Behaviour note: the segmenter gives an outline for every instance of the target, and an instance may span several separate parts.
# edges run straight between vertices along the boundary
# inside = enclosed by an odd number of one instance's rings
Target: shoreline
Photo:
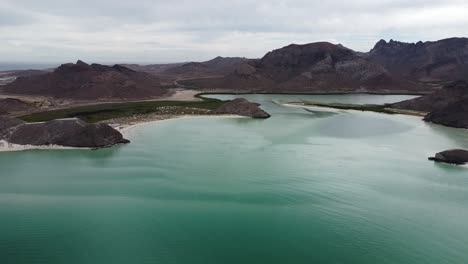
[[[102,122],[111,126],[118,131],[125,137],[130,136],[133,131],[138,128],[151,124],[161,122],[174,120],[191,119],[214,118],[248,118],[248,117],[237,115],[146,115],[142,116],[108,120]],[[31,145],[22,145],[10,143],[0,139],[0,153],[5,152],[14,152],[36,150],[96,150],[98,149],[90,148],[71,147],[56,145],[43,145],[39,146]]]
[[[170,121],[174,120],[191,119],[202,119],[206,118],[208,119],[237,118],[248,118],[248,117],[237,115],[171,115],[159,116],[156,115],[152,116],[144,116],[140,119],[133,121],[128,120],[127,123],[125,120],[121,120],[121,122],[117,122],[120,120],[108,120],[110,121],[114,121],[114,123],[110,122],[106,122],[125,136],[127,136],[136,128],[137,128],[155,123]]]

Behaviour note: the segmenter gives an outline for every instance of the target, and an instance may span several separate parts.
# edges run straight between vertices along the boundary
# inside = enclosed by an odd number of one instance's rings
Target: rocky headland
[[[255,118],[264,119],[268,118],[272,116],[260,108],[260,104],[250,102],[243,98],[238,98],[225,103],[211,113],[216,114],[224,114],[222,115],[228,114],[237,115]]]
[[[90,124],[78,119],[66,119],[54,120],[46,122],[36,123],[26,123],[18,119],[9,117],[0,117],[0,139],[10,144],[40,146],[49,146],[54,145],[66,147],[85,148],[90,148],[94,149],[112,146],[117,144],[128,143],[130,142],[123,138],[122,134],[110,126],[104,123],[94,124]]]
[[[459,81],[454,83],[453,83],[446,86],[442,89],[428,95],[390,105],[391,108],[429,113],[424,118],[425,121],[456,128],[468,128],[468,83],[465,81]]]

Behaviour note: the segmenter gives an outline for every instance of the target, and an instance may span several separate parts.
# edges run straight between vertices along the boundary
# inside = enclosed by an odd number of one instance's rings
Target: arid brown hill
[[[431,42],[405,43],[391,40],[387,42],[384,40],[379,41],[371,51],[366,56],[374,62],[380,64],[385,67],[394,74],[398,74],[408,79],[426,82],[448,82],[464,79],[468,79],[468,38],[452,38]]]
[[[346,47],[325,42],[321,42],[304,45],[291,45],[268,53],[261,60],[251,60],[238,66],[234,72],[222,78],[207,78],[190,80],[181,82],[183,85],[202,88],[218,88],[237,89],[245,91],[255,91],[283,93],[294,92],[314,92],[347,91],[387,92],[398,91],[416,91],[418,87],[413,83],[397,78],[388,72],[384,67],[372,62]]]
[[[134,71],[125,67],[119,65],[109,66],[94,64],[89,65],[79,60],[76,64],[63,64],[51,73],[36,76],[20,77],[12,83],[5,86],[3,90],[10,93],[21,94],[48,96],[60,98],[92,100],[99,99],[139,99],[162,95],[166,93],[166,89],[163,88],[158,78],[147,73]]]

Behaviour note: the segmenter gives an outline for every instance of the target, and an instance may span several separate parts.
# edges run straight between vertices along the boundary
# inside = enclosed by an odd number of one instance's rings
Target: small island
[[[436,154],[435,157],[430,157],[429,160],[437,162],[452,164],[459,165],[463,165],[468,163],[468,152],[467,150],[457,149],[452,149],[454,150],[449,150],[441,152]]]

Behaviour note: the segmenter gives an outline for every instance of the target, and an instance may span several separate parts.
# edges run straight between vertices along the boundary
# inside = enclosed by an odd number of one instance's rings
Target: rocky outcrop
[[[468,83],[464,81],[459,81],[446,86],[442,89],[431,94],[417,98],[389,105],[391,108],[424,112],[428,113],[424,118],[425,121],[456,128],[468,128]]]
[[[7,98],[3,99],[0,99],[0,114],[4,114],[11,113],[28,111],[34,109],[35,107],[33,104],[25,102],[21,100],[13,98]]]
[[[250,117],[255,118],[260,118],[264,119],[270,117],[270,115],[260,108],[260,104],[250,102],[247,100],[242,98],[238,98],[231,101],[227,102],[222,105],[217,109],[212,112],[215,114],[232,114]]]
[[[425,116],[424,119],[425,121],[446,126],[457,128],[468,128],[468,96],[467,98],[455,102],[445,107],[435,109]]]
[[[106,124],[90,124],[78,119],[66,119],[56,120],[40,123],[26,123],[14,118],[2,117],[0,120],[0,139],[13,144],[41,146],[46,145],[56,145],[69,147],[88,148],[101,148],[123,143],[128,143],[129,141],[123,138],[122,134],[113,128]]]
[[[182,81],[181,83],[189,86],[203,88],[217,88],[240,89],[255,92],[287,93],[296,92],[302,92],[353,91],[371,92],[376,91],[417,90],[417,85],[392,75],[383,67],[375,63],[346,47],[325,42],[320,42],[303,45],[293,44],[280,49],[269,52],[261,60],[251,60],[237,66],[233,72],[221,78],[207,78]]]
[[[459,149],[455,149],[453,150],[449,150],[441,152],[436,154],[435,157],[430,157],[429,160],[446,163],[458,165],[462,165],[468,163],[468,151]]]
[[[4,86],[3,90],[9,93],[48,96],[59,98],[82,100],[111,99],[141,99],[165,94],[167,91],[161,84],[160,79],[150,74],[143,72],[137,72],[125,67],[119,65],[109,66],[94,64],[89,65],[79,60],[76,64],[71,63],[62,65],[50,73],[39,75],[18,78],[13,82]]]
[[[391,105],[392,108],[425,112],[430,112],[435,110],[444,108],[465,98],[468,97],[468,83],[465,81],[459,81],[446,85],[444,88],[427,95],[413,99],[408,100],[396,103]]]
[[[383,66],[391,72],[402,76],[408,79],[425,82],[438,82],[442,81],[449,82],[461,79],[468,79],[468,38],[451,38],[437,41],[411,43],[407,43],[391,40],[387,42],[384,40],[379,41],[371,51],[366,55],[370,60]]]

